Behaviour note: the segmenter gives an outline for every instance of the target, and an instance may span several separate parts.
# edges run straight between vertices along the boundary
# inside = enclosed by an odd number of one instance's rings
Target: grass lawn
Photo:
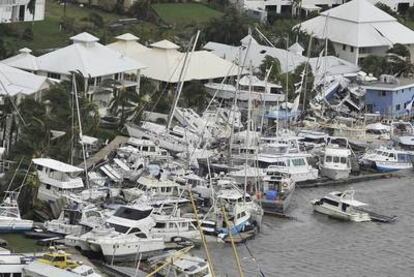
[[[170,24],[174,24],[181,25],[192,23],[201,23],[206,22],[215,17],[223,16],[223,13],[219,11],[213,9],[202,4],[194,3],[169,3],[165,4],[155,4],[151,6],[161,18],[161,19]]]
[[[63,16],[64,10],[63,6],[52,0],[48,0],[46,3],[46,12],[44,21],[38,21],[33,23],[33,31],[34,39],[31,41],[25,41],[17,37],[8,38],[7,40],[17,49],[24,47],[28,47],[35,51],[36,50],[53,48],[65,46],[69,43],[69,37],[73,36],[73,34],[65,32],[59,30],[59,24]],[[82,8],[76,5],[68,4],[66,7],[66,16],[74,19],[75,25],[76,26],[83,23],[82,19],[86,17],[93,12],[99,14],[104,20],[106,24],[123,17],[113,13],[108,13],[103,11],[82,7]],[[32,22],[24,22],[20,23],[14,23],[10,25],[17,33],[21,33],[25,29],[31,26]]]

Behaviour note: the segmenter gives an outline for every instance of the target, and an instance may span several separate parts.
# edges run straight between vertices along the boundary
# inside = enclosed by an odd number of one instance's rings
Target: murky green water
[[[26,238],[23,234],[0,234],[0,238],[6,240],[8,243],[8,248],[14,252],[20,253],[27,252],[40,252],[44,250],[45,250],[45,248],[36,244],[36,241],[31,239]]]

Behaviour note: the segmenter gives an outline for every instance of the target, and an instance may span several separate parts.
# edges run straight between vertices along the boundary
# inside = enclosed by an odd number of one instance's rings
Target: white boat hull
[[[29,220],[17,219],[9,219],[11,218],[1,219],[0,217],[0,233],[22,232],[31,230],[33,227],[33,221]]]
[[[351,172],[351,170],[350,168],[346,168],[342,169],[337,168],[321,167],[320,172],[321,170],[321,175],[329,178],[330,179],[335,180],[344,179],[348,178]]]
[[[352,212],[341,212],[343,211],[328,208],[325,206],[316,204],[317,199],[316,201],[315,199],[312,203],[314,210],[315,211],[319,213],[327,215],[331,217],[346,221],[361,222],[371,221],[371,219],[367,213],[363,212],[356,212],[358,211]]]

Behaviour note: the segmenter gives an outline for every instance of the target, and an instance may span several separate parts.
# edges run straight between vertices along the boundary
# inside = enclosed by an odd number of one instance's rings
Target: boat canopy
[[[33,159],[33,163],[37,165],[52,169],[53,170],[66,173],[79,173],[83,171],[81,168],[52,159],[48,158],[35,158],[37,159]]]

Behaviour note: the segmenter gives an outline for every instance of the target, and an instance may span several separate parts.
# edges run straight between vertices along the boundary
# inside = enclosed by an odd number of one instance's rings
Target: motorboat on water
[[[21,218],[20,212],[17,200],[19,193],[17,192],[6,192],[6,195],[3,201],[0,205],[0,233],[4,233],[21,232],[31,230],[33,227],[33,220],[26,220]]]
[[[315,211],[329,216],[335,218],[348,221],[359,222],[372,221],[370,216],[367,212],[357,209],[359,208],[368,205],[364,203],[353,199],[355,192],[354,190],[347,190],[343,192],[332,192],[319,199],[315,199],[311,201],[311,203]]]
[[[413,168],[413,164],[412,162],[414,157],[411,152],[401,150],[397,150],[393,148],[387,148],[381,147],[373,152],[369,152],[363,155],[360,162],[364,165],[372,167],[380,172],[391,172],[401,170],[409,170]]]
[[[337,145],[328,145],[325,149],[323,157],[321,162],[319,165],[321,175],[333,180],[344,179],[348,178],[350,174],[352,169],[351,162],[351,149],[341,147]]]

